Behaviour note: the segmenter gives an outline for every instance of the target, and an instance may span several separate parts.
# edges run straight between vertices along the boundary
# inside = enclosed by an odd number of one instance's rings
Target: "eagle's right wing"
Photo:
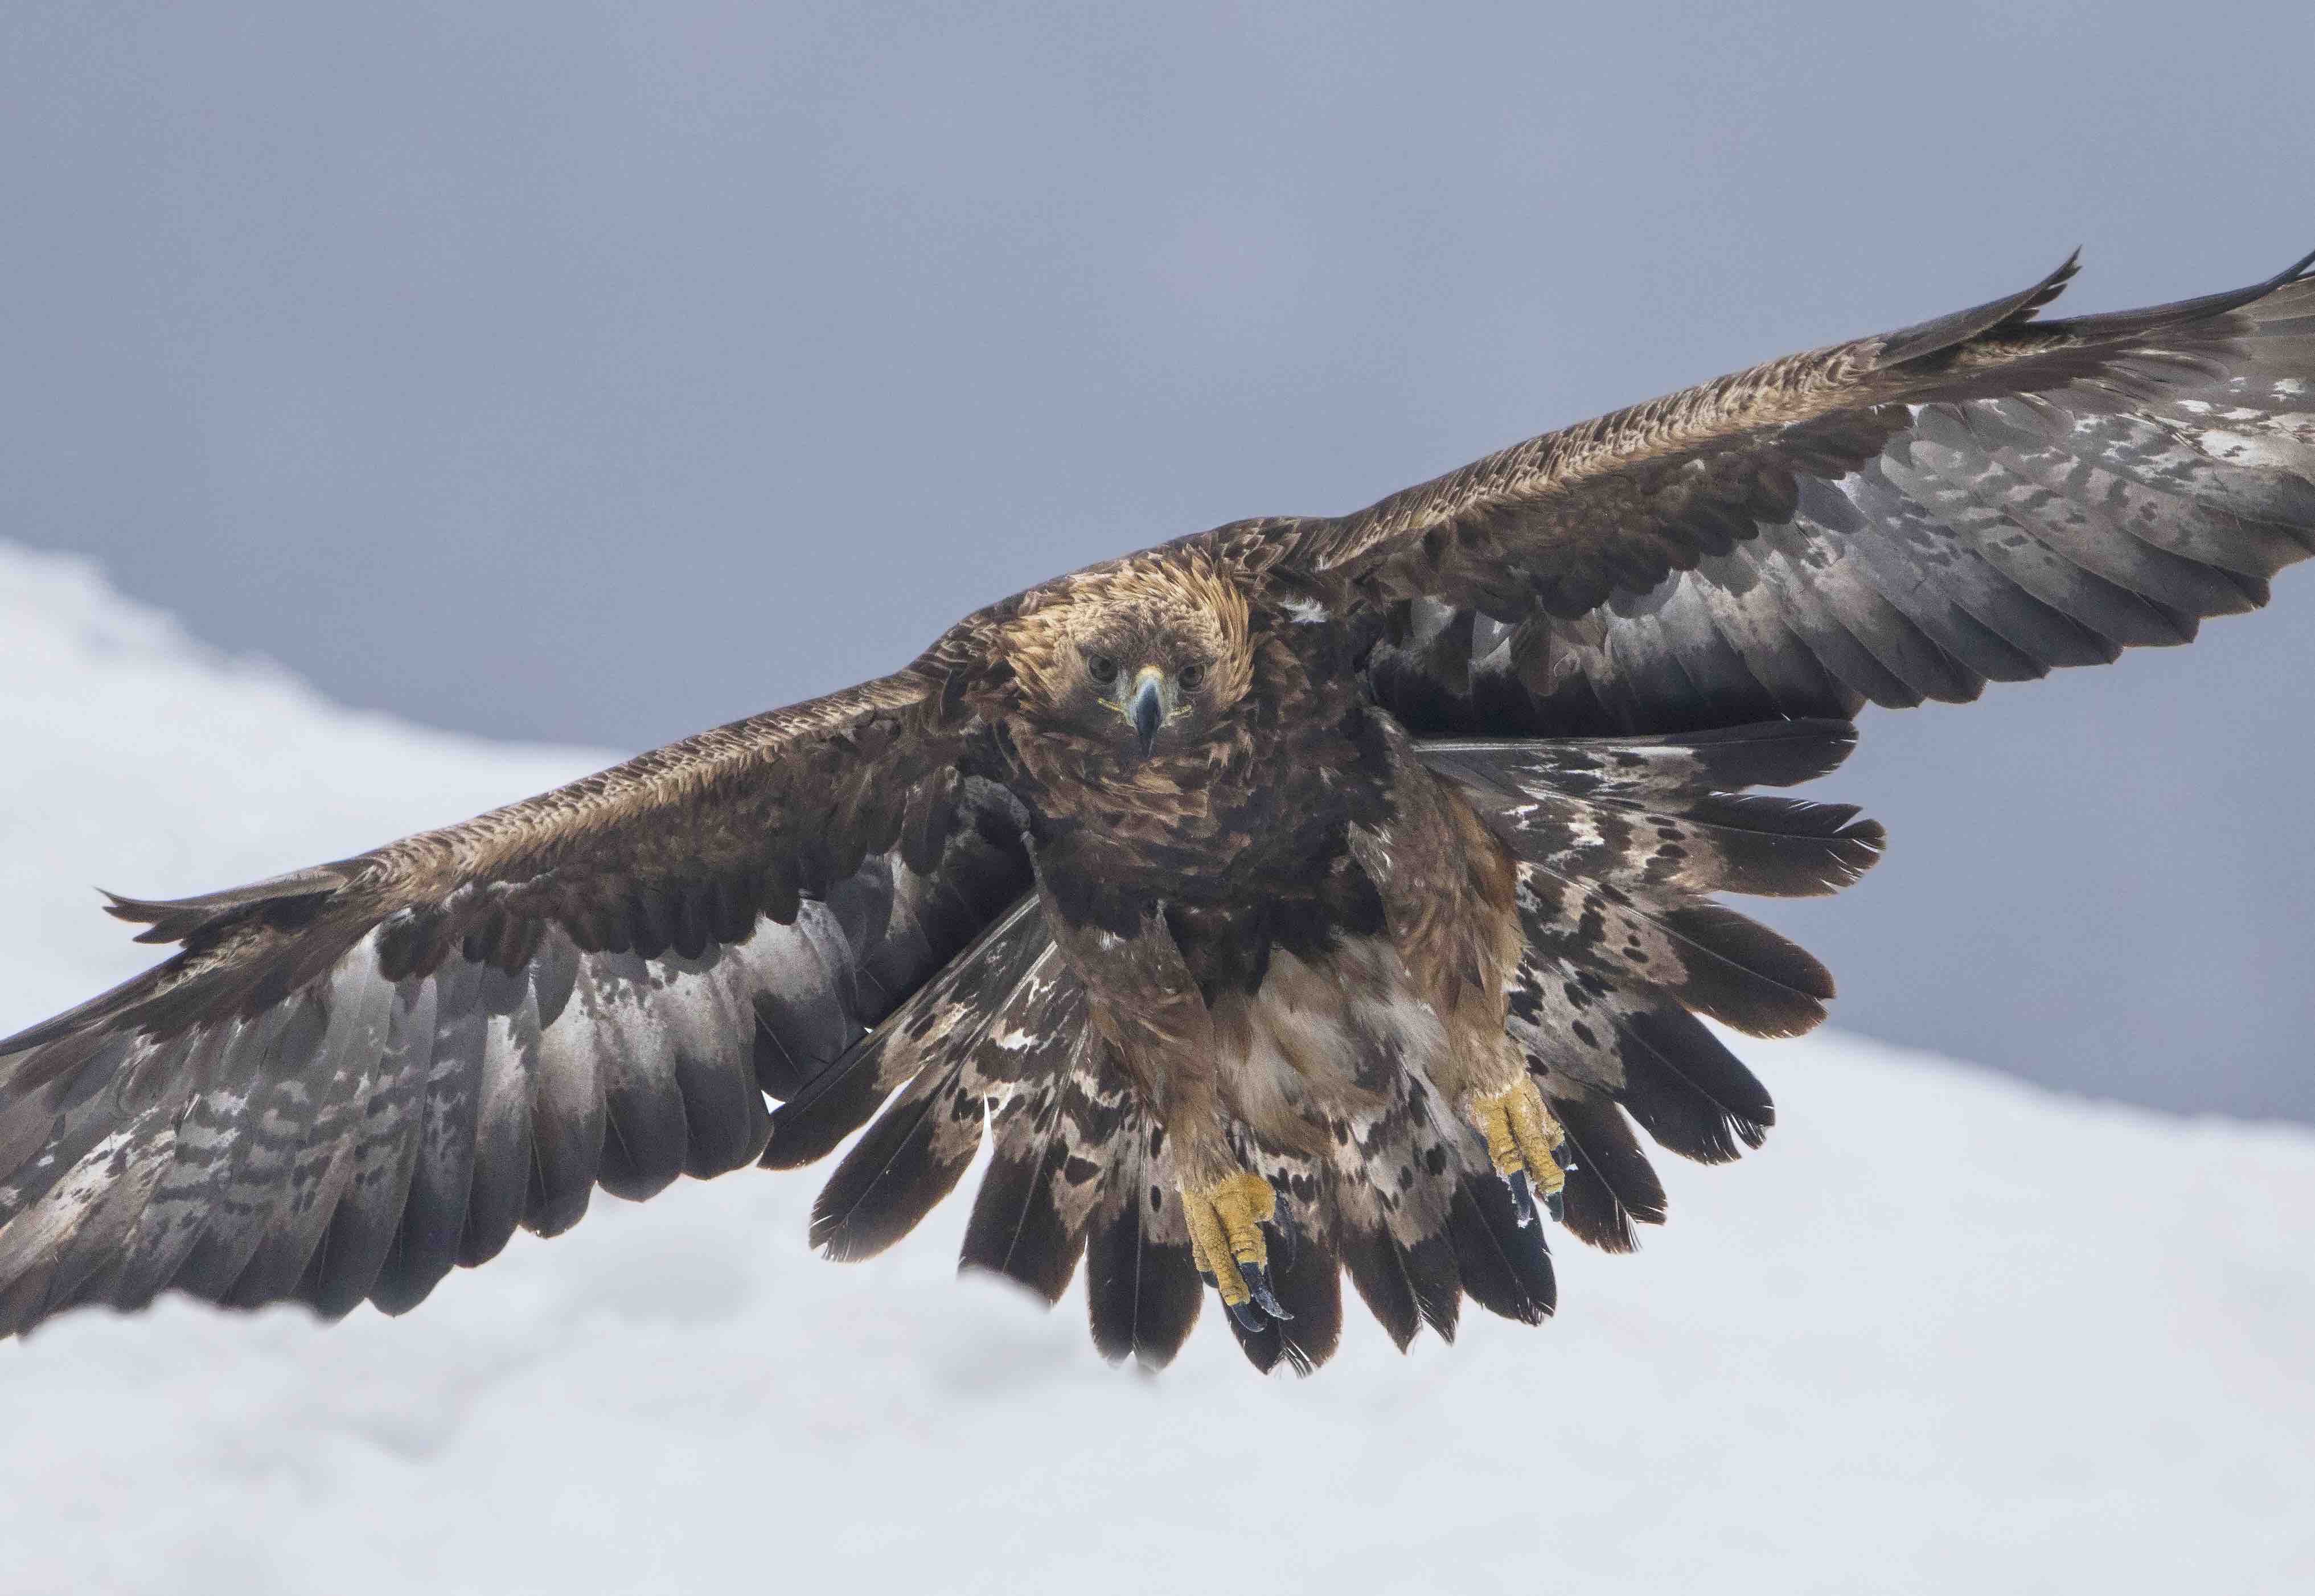
[[[792,1097],[1019,899],[1031,879],[1016,826],[956,769],[959,729],[933,655],[896,676],[710,732],[475,820],[250,886],[168,903],[115,899],[111,911],[182,949],[152,971],[0,1044],[0,1334],[83,1301],[139,1307],[171,1287],[232,1307],[296,1298],[338,1315],[366,1298],[391,1312],[416,1304],[453,1267],[492,1258],[519,1225],[550,1235],[578,1220],[595,1185],[629,1198],[755,1160],[773,1131],[763,1096]]]

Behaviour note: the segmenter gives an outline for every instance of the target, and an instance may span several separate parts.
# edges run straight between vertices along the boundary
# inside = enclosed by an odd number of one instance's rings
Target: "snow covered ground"
[[[603,1197],[578,1231],[448,1281],[415,1315],[317,1328],[294,1309],[234,1317],[177,1302],[140,1319],[76,1315],[0,1351],[0,1592],[335,1592],[807,1591],[1349,1592],[2248,1592],[2315,1588],[2315,1135],[2284,1128],[2171,1120],[2053,1098],[1960,1066],[1836,1038],[1747,1050],[1778,1095],[1783,1121],[1764,1151],[1729,1169],[1667,1168],[1675,1219],[1633,1258],[1561,1246],[1562,1314],[1539,1331],[1469,1313],[1457,1347],[1424,1340],[1406,1358],[1354,1316],[1338,1360],[1314,1379],[1257,1379],[1211,1315],[1174,1370],[1155,1379],[1108,1369],[1091,1352],[1074,1299],[1048,1316],[1000,1285],[952,1277],[961,1202],[882,1260],[838,1267],[803,1248],[812,1177],[738,1175],[633,1208]],[[146,953],[97,909],[92,884],[155,895],[209,889],[347,852],[544,786],[603,762],[599,753],[489,746],[337,710],[276,671],[214,657],[75,563],[0,547],[0,1033],[137,969]]]

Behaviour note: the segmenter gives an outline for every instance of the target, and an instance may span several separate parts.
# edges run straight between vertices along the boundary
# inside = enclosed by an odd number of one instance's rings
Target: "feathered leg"
[[[1519,903],[1520,864],[1492,828],[1450,785],[1424,766],[1404,731],[1388,723],[1393,767],[1391,815],[1383,827],[1353,835],[1353,848],[1380,891],[1391,937],[1415,989],[1435,1010],[1445,1035],[1429,1072],[1439,1091],[1484,1135],[1491,1164],[1510,1187],[1522,1226],[1532,1223],[1537,1193],[1560,1213],[1565,1138],[1516,1045],[1506,1033],[1507,993],[1526,946]]]
[[[1217,1080],[1217,1050],[1212,1016],[1161,916],[1153,913],[1130,938],[1090,925],[1071,923],[1040,878],[1041,902],[1055,941],[1086,989],[1088,1024],[1103,1040],[1164,1132],[1198,1271],[1218,1291],[1234,1317],[1250,1330],[1289,1316],[1272,1288],[1265,1228],[1276,1216],[1276,1196],[1268,1183],[1241,1162],[1230,1146]]]

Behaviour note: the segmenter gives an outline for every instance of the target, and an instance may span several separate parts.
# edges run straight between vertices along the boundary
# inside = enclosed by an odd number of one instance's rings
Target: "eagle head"
[[[1110,743],[1127,758],[1198,746],[1251,687],[1252,657],[1247,599],[1202,549],[1176,545],[1079,572],[1044,601],[1015,616],[1007,638],[1015,678],[1033,718],[1097,743]]]

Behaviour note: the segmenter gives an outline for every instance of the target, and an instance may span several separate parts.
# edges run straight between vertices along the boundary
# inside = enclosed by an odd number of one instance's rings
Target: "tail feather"
[[[1668,1149],[1703,1163],[1724,1163],[1761,1145],[1774,1119],[1773,1103],[1763,1085],[1702,1023],[1676,1005],[1667,1005],[1622,1019],[1626,1084],[1619,1100],[1649,1135]]]
[[[1384,1105],[1340,1121],[1332,1156],[1339,1229],[1359,1238],[1340,1254],[1363,1299],[1384,1305],[1377,1313],[1403,1350],[1414,1333],[1403,1306],[1410,1301],[1416,1316],[1444,1340],[1453,1340],[1464,1286],[1450,1233],[1455,1190],[1466,1157],[1467,1129],[1443,1117],[1434,1094],[1394,1046],[1385,1052],[1389,1075],[1379,1083]]]
[[[1572,1163],[1564,1193],[1566,1228],[1579,1239],[1608,1252],[1629,1252],[1636,1247],[1635,1224],[1661,1224],[1666,1216],[1664,1191],[1623,1112],[1610,1096],[1546,1080],[1552,1110],[1568,1139]]]
[[[1074,1274],[1084,1246],[1084,1224],[1072,1224],[1052,1189],[1069,1149],[1053,1132],[1058,1118],[1056,1094],[1046,1089],[1011,1097],[998,1109],[994,1117],[994,1156],[977,1193],[962,1250],[960,1268],[982,1270],[1009,1278],[1036,1292],[1050,1304],[1059,1299]]]
[[[1450,1231],[1462,1287],[1479,1305],[1498,1316],[1536,1325],[1554,1312],[1557,1305],[1556,1279],[1540,1221],[1521,1225],[1507,1185],[1485,1165],[1465,1171],[1454,1194]]]
[[[1237,1148],[1241,1159],[1271,1184],[1279,1204],[1270,1259],[1273,1290],[1291,1317],[1250,1330],[1228,1315],[1234,1336],[1255,1370],[1267,1374],[1282,1361],[1299,1375],[1308,1375],[1331,1358],[1338,1346],[1342,1326],[1341,1264],[1334,1240],[1336,1226],[1330,1168],[1312,1157],[1257,1146],[1243,1134]]]
[[[1298,1375],[1307,1376],[1328,1361],[1338,1348],[1343,1325],[1342,1266],[1329,1234],[1318,1233],[1299,1236],[1293,1246],[1281,1249],[1273,1261],[1272,1285],[1282,1307],[1291,1316],[1284,1321],[1266,1321],[1259,1330],[1249,1330],[1233,1316],[1224,1316],[1244,1353],[1258,1372],[1268,1373],[1283,1361]]]
[[[1113,1152],[1088,1229],[1087,1246],[1087,1302],[1092,1335],[1099,1353],[1113,1363],[1131,1359],[1145,1370],[1163,1369],[1175,1357],[1199,1317],[1203,1298],[1168,1160],[1163,1153],[1163,1131],[1144,1110],[1130,1105],[1113,1140]]]
[[[1130,1106],[1131,1091],[1110,1061],[1106,1046],[1087,1024],[1084,990],[1059,965],[1058,956],[1033,963],[973,1053],[970,1068],[982,1092],[998,1104],[994,1124],[994,1151],[965,1237],[961,1265],[1001,1273],[1056,1302],[1075,1272]]]
[[[1400,1352],[1406,1352],[1425,1318],[1417,1299],[1415,1283],[1401,1248],[1381,1224],[1361,1225],[1346,1222],[1337,1228],[1336,1237],[1341,1264],[1365,1305]]]

